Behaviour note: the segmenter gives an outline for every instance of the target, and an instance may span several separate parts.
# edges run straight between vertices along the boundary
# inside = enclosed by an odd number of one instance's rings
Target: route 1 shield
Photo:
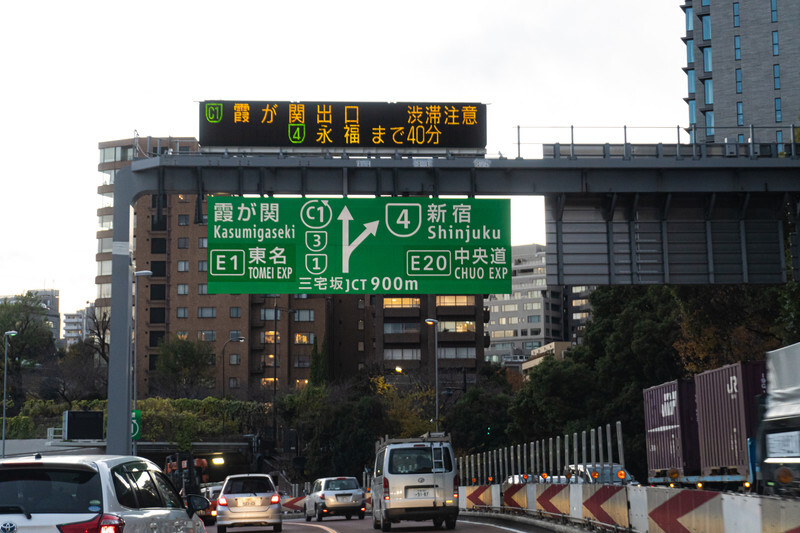
[[[393,235],[403,238],[415,235],[420,229],[422,222],[422,209],[421,204],[403,203],[388,203],[385,207],[385,220],[387,228]]]
[[[309,272],[314,275],[318,275],[324,273],[327,268],[327,255],[323,254],[307,254],[305,258],[306,268]]]

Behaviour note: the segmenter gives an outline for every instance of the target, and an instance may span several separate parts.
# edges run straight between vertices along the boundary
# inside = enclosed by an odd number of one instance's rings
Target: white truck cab
[[[372,498],[373,528],[385,531],[391,531],[391,524],[403,521],[433,521],[434,527],[439,528],[444,524],[447,529],[455,528],[458,512],[458,473],[449,435],[442,433],[426,433],[418,438],[402,439],[382,439],[376,442],[376,458],[371,482]]]

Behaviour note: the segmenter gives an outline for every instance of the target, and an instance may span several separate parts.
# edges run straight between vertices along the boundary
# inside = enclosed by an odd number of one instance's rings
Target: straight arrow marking
[[[345,205],[337,219],[342,221],[342,245],[343,249],[342,256],[342,273],[349,273],[349,263],[350,257],[355,248],[365,240],[368,235],[376,236],[379,221],[374,221],[364,224],[365,229],[351,244],[349,241],[349,222],[354,219]]]

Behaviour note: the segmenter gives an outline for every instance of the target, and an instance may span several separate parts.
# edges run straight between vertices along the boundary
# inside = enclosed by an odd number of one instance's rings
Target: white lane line
[[[329,533],[338,533],[338,531],[330,528],[323,525],[313,524],[301,522],[289,521],[285,521],[294,525],[298,525],[315,528],[320,529]]]
[[[508,527],[491,524],[480,522],[471,522],[473,521],[459,519],[458,522],[484,526],[510,531],[518,533],[526,533],[526,530],[516,529]]]

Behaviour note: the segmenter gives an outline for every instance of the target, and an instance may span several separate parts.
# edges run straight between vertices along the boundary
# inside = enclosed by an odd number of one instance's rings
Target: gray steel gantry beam
[[[111,328],[108,393],[107,454],[126,454],[131,452],[131,302],[133,273],[130,234],[130,207],[141,195],[163,193],[238,194],[364,195],[411,196],[415,195],[516,196],[542,195],[551,199],[564,195],[587,195],[617,193],[720,193],[775,192],[800,193],[800,160],[793,158],[751,158],[733,157],[671,158],[661,157],[520,159],[397,157],[356,158],[315,156],[178,154],[138,160],[118,172],[114,186]]]

